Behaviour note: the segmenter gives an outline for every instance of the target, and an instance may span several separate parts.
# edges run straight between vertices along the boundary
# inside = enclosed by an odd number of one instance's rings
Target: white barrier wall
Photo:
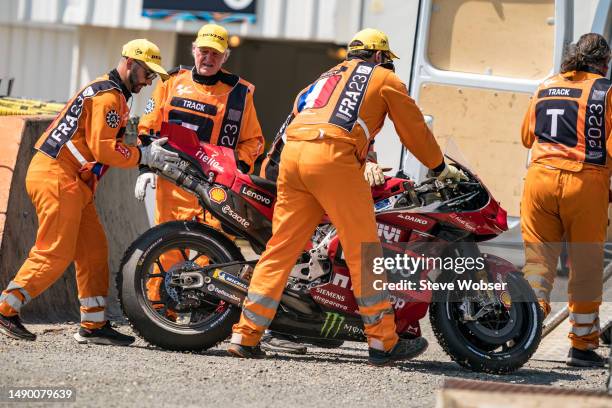
[[[68,98],[71,87],[73,53],[77,50],[75,46],[78,30],[74,27],[67,28],[55,27],[36,27],[5,25],[0,25],[0,77],[3,81],[0,87],[0,92],[4,93],[7,86],[5,82],[8,78],[15,78],[11,95],[32,97],[47,100],[64,101]]]
[[[80,88],[93,79],[115,67],[120,58],[122,45],[131,39],[145,37],[157,44],[161,48],[165,66],[171,67],[174,60],[176,33],[144,30],[112,29],[105,27],[78,26],[0,25],[0,79],[15,78],[12,92],[12,96],[45,100],[66,101]],[[143,89],[140,95],[134,97],[132,104],[132,115],[141,115],[153,88],[149,87]],[[4,81],[0,86],[0,93],[7,89]]]
[[[257,20],[255,24],[242,26],[234,23],[230,31],[253,37],[261,37],[283,39],[301,39],[346,42],[360,25],[362,7],[365,0],[257,0]],[[201,23],[197,22],[152,20],[141,16],[142,0],[0,0],[0,23],[28,22],[46,24],[87,25],[141,30],[146,29],[179,32],[196,32]]]

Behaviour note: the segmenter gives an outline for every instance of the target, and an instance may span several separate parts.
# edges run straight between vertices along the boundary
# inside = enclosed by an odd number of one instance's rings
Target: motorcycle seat
[[[254,184],[258,187],[265,190],[274,195],[276,195],[277,191],[276,187],[276,183],[255,175],[249,175],[249,177]]]

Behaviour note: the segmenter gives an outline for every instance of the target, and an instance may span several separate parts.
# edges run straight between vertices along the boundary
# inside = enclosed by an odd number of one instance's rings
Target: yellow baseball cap
[[[168,74],[161,65],[162,61],[161,54],[158,46],[151,42],[145,39],[136,39],[130,41],[123,46],[122,51],[122,56],[138,60],[144,62],[151,70],[155,72],[164,80],[168,78]]]
[[[195,42],[196,47],[207,47],[212,48],[223,54],[228,49],[228,31],[222,26],[214,24],[207,24],[202,26],[198,32]]]
[[[370,28],[366,28],[355,34],[355,35],[349,43],[348,48],[348,52],[359,50],[374,50],[387,51],[392,59],[400,59],[397,55],[390,50],[388,38],[386,34],[382,31]]]

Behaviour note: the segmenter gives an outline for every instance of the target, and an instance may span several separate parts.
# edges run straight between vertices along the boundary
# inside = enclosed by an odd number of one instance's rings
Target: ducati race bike
[[[481,260],[479,267],[462,273],[434,264],[403,274],[386,273],[390,282],[402,276],[395,290],[389,290],[398,334],[402,339],[421,336],[420,320],[428,314],[436,339],[451,359],[470,370],[502,374],[512,372],[525,364],[535,351],[541,339],[542,312],[529,285],[513,264],[497,256],[480,252],[478,243],[495,237],[507,229],[506,213],[475,174],[455,161],[470,180],[458,182],[428,179],[419,184],[405,178],[387,177],[384,185],[372,188],[379,235],[385,252],[454,260],[470,258]],[[170,137],[166,148],[179,152],[181,162],[154,171],[161,176],[195,195],[203,209],[220,221],[223,232],[194,221],[173,221],[153,227],[137,238],[125,252],[117,279],[121,306],[135,331],[151,344],[170,350],[206,350],[230,337],[232,326],[238,321],[256,260],[247,261],[231,236],[246,240],[257,255],[262,253],[272,233],[272,215],[276,197],[276,184],[257,176],[243,174],[238,170],[233,150],[200,142],[194,132],[180,125],[164,123],[160,135]],[[350,275],[335,228],[327,219],[323,219],[293,268],[270,330],[333,347],[345,341],[365,342],[364,329],[352,291]],[[436,290],[434,284],[440,287],[456,284],[454,290]],[[406,286],[405,276],[415,284]],[[464,287],[470,281],[480,285]]]

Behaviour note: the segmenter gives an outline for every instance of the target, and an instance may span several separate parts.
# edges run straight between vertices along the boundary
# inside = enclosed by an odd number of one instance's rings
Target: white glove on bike
[[[460,181],[462,180],[467,181],[468,177],[459,169],[452,165],[446,164],[444,169],[442,171],[437,177],[438,180],[443,181],[447,179],[451,179],[455,181]]]
[[[147,185],[150,184],[152,189],[156,189],[156,175],[151,172],[147,172],[140,175],[137,179],[135,186],[135,198],[140,201],[143,201],[145,197]]]
[[[141,153],[140,164],[144,165],[151,168],[162,170],[164,165],[168,163],[178,163],[180,160],[178,154],[175,152],[168,151],[161,146],[167,142],[168,138],[164,137],[156,140],[147,146],[140,146],[139,148]]]
[[[384,174],[383,169],[379,164],[371,162],[366,162],[365,166],[364,175],[365,180],[368,181],[369,185],[372,186],[381,185],[385,183],[385,178]]]

